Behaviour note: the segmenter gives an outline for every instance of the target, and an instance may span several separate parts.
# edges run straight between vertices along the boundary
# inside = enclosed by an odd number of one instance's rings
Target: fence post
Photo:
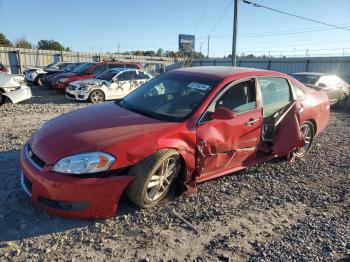
[[[17,59],[18,63],[19,73],[22,74],[22,68],[21,57],[21,53],[19,49],[17,51]]]
[[[271,69],[272,60],[270,58],[268,61],[268,70],[272,70]]]
[[[309,72],[309,69],[310,59],[307,59],[306,62],[306,72]]]

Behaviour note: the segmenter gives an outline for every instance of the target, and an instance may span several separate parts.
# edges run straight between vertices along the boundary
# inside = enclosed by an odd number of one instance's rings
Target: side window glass
[[[249,80],[235,85],[226,91],[217,101],[215,105],[215,109],[222,107],[227,108],[237,113],[241,113],[246,112],[252,110],[256,108],[256,98],[255,85],[253,80]]]
[[[301,100],[305,99],[306,96],[303,90],[297,86],[292,83],[291,84],[292,88],[297,100]]]
[[[282,78],[274,77],[265,77],[258,79],[262,97],[263,106],[266,106],[274,104],[280,104],[284,103],[286,104],[291,101],[291,97],[290,88],[288,83],[286,79]]]
[[[137,79],[141,80],[142,79],[148,79],[149,78],[145,73],[141,71],[137,71],[136,78]]]
[[[96,66],[96,67],[92,69],[93,74],[94,74],[96,75],[101,73],[105,71],[107,68],[106,64],[104,64],[102,65]]]
[[[118,81],[130,81],[132,79],[131,76],[131,72],[127,71],[129,72],[125,72],[119,75],[118,77]]]

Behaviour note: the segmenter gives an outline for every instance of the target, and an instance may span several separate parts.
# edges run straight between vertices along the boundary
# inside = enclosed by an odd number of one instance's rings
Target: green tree
[[[31,49],[32,47],[31,43],[30,43],[24,38],[20,38],[16,40],[14,44],[16,48],[17,47],[18,48],[22,48]]]
[[[54,40],[42,40],[38,41],[38,49],[48,50],[52,50],[63,51],[65,50],[64,46],[58,42]]]
[[[0,33],[0,46],[8,47],[12,47],[13,46],[11,42],[11,41],[8,40],[4,34]]]
[[[164,54],[164,50],[161,48],[159,48],[156,53],[156,56],[163,56]]]

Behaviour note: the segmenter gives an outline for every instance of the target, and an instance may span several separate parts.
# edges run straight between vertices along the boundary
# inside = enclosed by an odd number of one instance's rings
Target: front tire
[[[313,141],[315,132],[313,123],[309,121],[305,121],[300,128],[301,133],[303,134],[304,142],[305,140],[305,145],[295,150],[294,155],[297,159],[301,159],[305,157],[308,152],[311,148]]]
[[[37,87],[38,86],[42,87],[43,85],[43,80],[42,82],[43,78],[43,75],[39,75],[35,78],[34,83]]]
[[[145,159],[131,169],[129,174],[136,177],[135,178],[126,190],[126,194],[129,199],[141,208],[151,208],[158,204],[166,195],[170,188],[172,182],[178,175],[181,169],[181,164],[180,157],[177,151],[172,149],[163,149]]]
[[[105,96],[103,91],[101,90],[94,90],[90,93],[89,98],[89,100],[90,102],[95,104],[96,103],[101,103],[105,100]]]

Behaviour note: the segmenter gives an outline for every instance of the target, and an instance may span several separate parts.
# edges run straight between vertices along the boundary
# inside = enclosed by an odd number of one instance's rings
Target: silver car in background
[[[94,78],[77,81],[73,82],[66,88],[65,92],[67,98],[76,100],[85,101],[89,101],[93,103],[99,103],[108,100],[121,99],[135,89],[152,78],[154,77],[146,72],[139,70],[135,69],[117,68],[113,68],[105,71]]]

